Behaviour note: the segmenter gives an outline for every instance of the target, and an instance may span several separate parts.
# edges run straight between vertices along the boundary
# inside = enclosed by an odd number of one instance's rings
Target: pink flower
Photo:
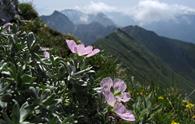
[[[116,93],[123,92],[125,91],[127,87],[123,80],[119,79],[115,79],[114,81],[114,85],[113,86],[114,90]]]
[[[130,94],[128,92],[125,92],[121,93],[121,95],[117,96],[116,97],[117,101],[122,102],[128,102],[131,98]]]
[[[90,57],[95,55],[101,51],[98,49],[93,49],[93,47],[91,46],[86,46],[86,48],[84,44],[75,44],[77,43],[73,40],[66,40],[67,45],[71,52],[74,53],[78,54],[79,56],[83,56]]]
[[[44,51],[44,57],[47,59],[51,58],[50,57],[50,53],[46,51]]]
[[[114,112],[122,119],[128,121],[135,121],[135,118],[131,111],[127,110],[123,104],[122,103],[128,102],[131,98],[130,94],[127,92],[125,92],[127,88],[127,87],[123,80],[119,79],[114,79],[114,81],[109,77],[107,77],[102,80],[100,84],[101,88],[101,91],[104,96],[107,103],[109,105],[112,107],[113,107]]]
[[[115,97],[115,103],[116,101],[121,102],[128,102],[131,98],[129,93],[127,92],[125,92],[125,91],[127,87],[123,80],[119,79],[115,79],[114,82],[110,77],[106,77],[108,78],[104,78],[101,82],[100,84],[101,88],[101,91],[105,98],[107,102],[107,103],[113,107],[113,103],[112,105],[108,103],[112,102],[108,100],[112,99],[108,97],[110,96],[111,98],[111,95],[104,95],[106,94],[104,93],[108,94],[109,91],[114,97],[114,94],[118,94]],[[114,93],[111,92],[113,91]]]
[[[113,86],[113,80],[109,77],[102,79],[101,83],[100,84],[101,87],[103,92],[106,91],[110,91]]]
[[[113,107],[114,106],[116,102],[116,98],[115,97],[112,93],[113,92],[108,91],[104,91],[106,92],[103,92],[103,94],[107,103],[108,104]]]
[[[43,54],[45,58],[45,59],[49,59],[50,57],[50,53],[48,52],[49,48],[45,48],[41,47],[42,48],[40,48],[42,52],[43,50]]]
[[[75,41],[71,40],[66,40],[66,42],[68,46],[72,53],[76,53],[76,49],[77,43],[76,45]]]
[[[131,111],[127,110],[123,104],[121,103],[116,103],[114,107],[114,112],[121,118],[127,121],[135,121],[135,117],[132,113]]]

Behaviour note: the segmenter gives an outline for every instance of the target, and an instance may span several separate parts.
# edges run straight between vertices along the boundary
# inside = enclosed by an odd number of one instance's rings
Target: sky
[[[184,15],[191,15],[191,14],[195,15],[195,0],[18,0],[21,2],[31,2],[36,9],[39,13],[41,15],[47,15],[51,14],[54,10],[75,9],[88,13],[107,12],[120,12],[127,15],[132,17],[132,18],[138,22],[143,23],[149,23],[161,20],[167,21],[176,19],[177,16]]]

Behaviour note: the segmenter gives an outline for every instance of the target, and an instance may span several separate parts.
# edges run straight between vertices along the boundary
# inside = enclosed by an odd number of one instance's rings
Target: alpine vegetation
[[[71,35],[64,35],[49,28],[36,16],[32,18],[26,10],[30,5],[23,4],[21,8],[21,18],[10,23],[0,26],[0,124],[191,124],[195,123],[195,106],[189,96],[193,94],[194,90],[191,94],[182,95],[180,90],[174,87],[159,87],[158,83],[153,82],[146,85],[140,81],[137,80],[134,76],[146,81],[146,76],[141,76],[139,72],[147,73],[148,68],[142,69],[148,65],[152,65],[149,60],[152,56],[148,53],[143,57],[137,44],[133,45],[129,44],[125,45],[130,37],[122,32],[118,35],[113,35],[107,38],[106,43],[112,45],[118,41],[122,41],[112,52],[117,52],[120,54],[121,47],[130,47],[131,51],[122,56],[123,58],[127,58],[126,54],[131,55],[125,62],[135,59],[138,63],[127,63],[131,68],[127,68],[110,54],[108,55],[104,50],[91,45],[87,46]],[[167,80],[163,80],[169,70],[163,72],[163,76],[159,76],[154,73],[162,73],[155,68],[151,74],[156,79],[161,79],[163,84],[167,84]],[[133,75],[129,70],[136,71],[138,75]],[[133,69],[133,64],[138,67]],[[154,65],[157,65],[155,60]],[[113,43],[109,42],[117,41]]]

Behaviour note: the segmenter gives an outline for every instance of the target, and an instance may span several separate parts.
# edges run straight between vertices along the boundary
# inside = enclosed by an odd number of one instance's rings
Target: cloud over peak
[[[195,14],[195,9],[186,6],[175,4],[169,4],[161,2],[159,1],[161,0],[140,0],[136,6],[135,6],[130,14],[133,18],[133,19],[141,24],[145,24],[154,22],[163,21],[169,21],[171,20],[176,21],[176,20],[178,16],[187,15]]]
[[[133,6],[129,5],[123,7],[115,5],[110,5],[103,2],[92,1],[88,4],[84,6],[76,6],[75,9],[76,9],[89,14],[94,14],[102,12],[105,13],[111,12],[115,12],[120,13],[127,16],[135,21],[135,23],[142,25],[147,24],[154,23],[152,22],[167,21],[172,21],[179,22],[178,17],[181,17],[191,15],[195,15],[195,9],[190,7],[179,4],[170,4],[163,2],[159,0],[138,0]],[[184,17],[187,21],[188,19]]]
[[[75,9],[82,11],[86,13],[94,13],[92,14],[96,13],[105,12],[110,12],[117,11],[117,8],[113,7],[115,6],[111,6],[107,4],[106,4],[103,2],[97,2],[91,1],[90,4],[82,7],[80,6],[76,6]]]

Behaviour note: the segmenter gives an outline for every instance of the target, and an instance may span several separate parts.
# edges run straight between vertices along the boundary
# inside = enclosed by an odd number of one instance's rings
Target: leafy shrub
[[[19,7],[21,17],[25,20],[30,20],[34,19],[38,17],[38,14],[32,6],[32,4],[28,3],[21,3],[18,5],[18,9]]]
[[[73,39],[77,41],[79,41],[72,36],[68,35],[64,35],[49,28],[38,18],[31,21],[27,21],[21,22],[20,27],[19,25],[20,29],[21,30],[29,32],[33,32],[35,34],[36,38],[39,42],[41,46],[46,47],[53,48],[56,54],[61,56],[66,57],[68,54],[69,53],[64,41],[66,40],[64,39]]]
[[[51,59],[45,59],[38,44],[33,33],[29,33],[18,31],[17,27],[13,27],[12,32],[1,30],[0,37],[1,40],[0,53],[1,62],[0,71],[1,81],[0,79],[1,89],[1,95],[0,99],[1,107],[0,106],[1,123],[53,123],[72,123],[77,122],[82,123],[97,122],[97,120],[101,120],[98,115],[100,112],[96,109],[97,107],[96,97],[97,93],[93,90],[94,82],[92,79],[94,79],[94,72],[93,67],[85,63],[85,61],[81,58],[62,58],[51,54]]]

